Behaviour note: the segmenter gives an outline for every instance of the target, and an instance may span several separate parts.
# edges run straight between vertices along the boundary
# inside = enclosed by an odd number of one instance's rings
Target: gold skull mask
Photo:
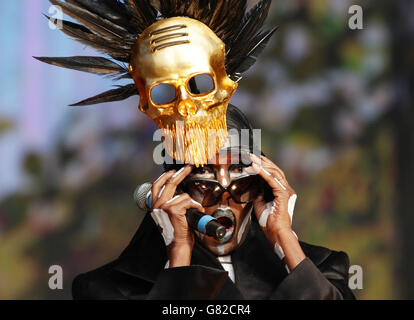
[[[168,154],[178,161],[202,166],[212,159],[227,139],[226,120],[226,115],[228,104],[237,87],[237,83],[231,80],[227,75],[225,67],[225,45],[212,30],[202,23],[194,19],[183,17],[173,17],[156,22],[145,30],[138,39],[134,49],[130,65],[130,70],[140,95],[139,109],[150,117],[157,125],[164,137],[164,146]],[[211,80],[205,90],[196,87],[198,79]]]

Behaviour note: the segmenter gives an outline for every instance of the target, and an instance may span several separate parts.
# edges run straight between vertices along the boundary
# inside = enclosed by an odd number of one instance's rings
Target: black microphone
[[[209,215],[206,215],[194,208],[191,208],[186,211],[186,215],[187,221],[189,225],[192,229],[196,230],[205,235],[213,237],[217,240],[222,240],[226,233],[226,228],[222,225],[216,219]],[[134,195],[134,199],[138,207],[142,210],[147,211],[151,209],[151,193],[152,183],[147,182],[135,188]]]
[[[214,218],[201,212],[194,208],[186,209],[186,215],[187,221],[189,225],[192,229],[196,230],[205,235],[213,237],[217,240],[223,239],[226,233],[226,228],[222,225]]]

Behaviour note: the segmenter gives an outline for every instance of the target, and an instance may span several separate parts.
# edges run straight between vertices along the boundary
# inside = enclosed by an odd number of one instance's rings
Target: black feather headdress
[[[123,63],[129,63],[134,46],[140,34],[158,20],[178,16],[184,16],[195,19],[205,24],[220,37],[226,46],[226,72],[232,80],[238,81],[242,78],[241,74],[250,68],[275,32],[277,27],[263,32],[262,28],[270,7],[271,0],[262,0],[246,14],[247,0],[64,0],[48,0],[54,5],[59,7],[67,15],[79,23],[46,17],[66,34],[78,41],[109,56],[109,58],[97,57],[82,57],[78,56],[62,58],[48,57],[35,57],[40,61],[61,67],[112,77],[116,80],[132,78],[127,67]],[[108,91],[75,104],[72,106],[81,106],[123,100],[138,93],[134,82]]]

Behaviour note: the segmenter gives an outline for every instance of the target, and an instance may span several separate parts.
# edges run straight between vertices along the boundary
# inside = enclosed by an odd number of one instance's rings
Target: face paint
[[[172,177],[173,178],[177,177],[178,175],[182,173],[185,168],[186,167],[182,167],[180,170],[175,173],[174,174]]]
[[[264,228],[267,224],[268,217],[273,211],[275,207],[275,205],[274,201],[273,201],[266,203],[266,209],[264,209],[259,219],[259,225]]]
[[[218,241],[211,237],[206,236],[202,237],[196,233],[198,241],[211,252],[218,256],[227,255],[238,248],[242,244],[246,237],[250,228],[251,216],[253,209],[253,202],[241,203],[237,203],[226,193],[220,197],[215,205],[204,207],[205,213],[214,217],[227,229],[227,233],[222,241]],[[237,179],[240,175],[242,171],[235,167],[231,157],[228,157],[227,164],[211,165],[203,167],[208,169],[213,180],[220,177],[222,177],[223,172],[227,179],[227,172],[234,175]],[[201,169],[195,169],[194,177],[199,175],[195,172],[201,172]]]
[[[165,134],[165,144],[166,152],[175,159],[197,165],[202,165],[215,155],[224,144],[227,138],[226,121],[226,113],[229,102],[237,87],[237,83],[231,80],[226,73],[225,62],[225,45],[209,27],[199,21],[185,17],[173,17],[156,22],[145,30],[138,39],[133,52],[130,64],[130,70],[140,94],[140,100],[139,109],[150,117]],[[210,89],[202,90],[194,86],[199,78],[210,79]],[[214,141],[218,141],[216,147],[211,147],[209,134],[213,134]]]
[[[241,225],[237,235],[237,244],[240,244],[242,239],[243,238],[244,238],[246,234],[246,227],[251,221],[251,210],[250,212],[244,219]]]
[[[221,255],[225,255],[226,253],[226,246],[224,245],[219,245],[217,247],[216,246],[217,252],[219,256]]]

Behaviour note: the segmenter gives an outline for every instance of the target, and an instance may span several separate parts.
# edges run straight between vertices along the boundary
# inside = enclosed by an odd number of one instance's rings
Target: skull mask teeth
[[[228,77],[225,68],[225,46],[215,33],[204,24],[194,19],[182,17],[175,17],[159,21],[150,26],[140,35],[134,48],[130,65],[130,70],[141,97],[139,109],[150,117],[157,125],[164,137],[164,146],[168,154],[178,161],[198,165],[206,164],[208,160],[213,158],[227,138],[226,121],[226,114],[229,101],[237,88],[237,84]],[[199,78],[206,81],[206,88],[197,87]]]

